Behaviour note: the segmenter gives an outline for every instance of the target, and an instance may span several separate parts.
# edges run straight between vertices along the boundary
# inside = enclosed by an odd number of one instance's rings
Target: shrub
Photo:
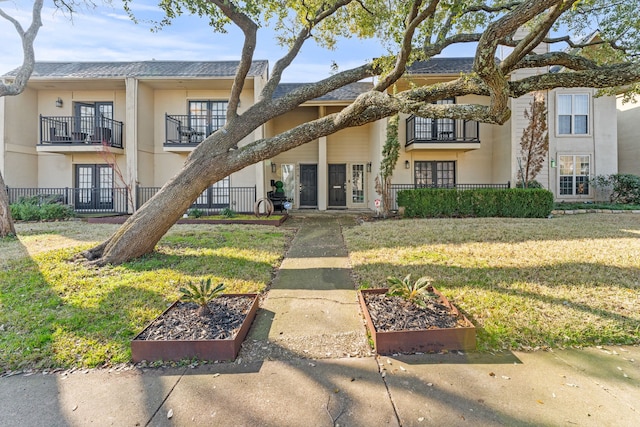
[[[531,189],[540,189],[544,188],[541,183],[535,180],[531,180],[527,182],[527,184],[526,188]],[[516,184],[516,188],[523,188],[523,182],[519,179]]]
[[[221,210],[220,215],[225,218],[232,218],[236,217],[237,214],[236,213],[233,209],[229,208],[225,208]]]
[[[431,284],[431,278],[425,276],[420,278],[415,281],[411,281],[411,273],[402,280],[396,277],[388,277],[387,281],[389,285],[388,295],[401,297],[420,306],[425,306],[424,302],[428,298],[436,296],[433,288]]]
[[[189,217],[198,218],[203,217],[205,213],[203,210],[199,209],[195,208],[197,209],[192,209],[188,211],[188,215]]]
[[[198,305],[197,314],[204,317],[207,314],[211,314],[211,310],[208,306],[209,301],[219,296],[225,288],[224,284],[220,283],[214,288],[211,287],[211,278],[200,280],[199,286],[189,282],[186,286],[179,289],[181,293],[181,300],[185,302],[191,302]]]
[[[594,178],[590,181],[598,190],[611,192],[609,198],[612,203],[631,204],[640,204],[640,177],[632,174],[614,174],[610,175],[600,175]]]
[[[17,203],[10,205],[11,215],[16,220],[28,221],[49,220],[61,220],[70,218],[74,216],[73,208],[58,202],[59,196],[47,196],[43,197],[37,196],[20,198]]]
[[[58,203],[48,203],[40,206],[40,220],[53,220],[68,219],[74,216],[74,212],[71,206]]]
[[[553,194],[547,190],[541,189],[482,189],[468,190],[436,189],[423,188],[423,189],[405,190],[398,192],[398,205],[405,208],[405,216],[412,217],[464,217],[468,216],[479,217],[536,217],[540,218],[547,217],[553,208]]]

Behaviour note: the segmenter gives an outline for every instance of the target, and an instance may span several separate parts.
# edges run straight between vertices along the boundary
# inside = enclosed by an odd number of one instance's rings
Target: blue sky
[[[203,18],[184,15],[176,19],[172,25],[154,33],[150,31],[151,24],[141,21],[145,19],[159,19],[163,16],[153,1],[145,0],[133,3],[135,14],[142,19],[138,24],[133,23],[121,8],[121,3],[116,0],[113,7],[100,4],[96,9],[83,9],[74,14],[72,18],[54,9],[52,2],[46,0],[42,15],[43,25],[35,42],[36,60],[43,61],[113,61],[162,60],[238,60],[242,39],[241,33],[234,31],[224,35],[214,33]],[[335,61],[342,70],[357,66],[383,52],[378,42],[353,39],[341,40],[336,51],[328,51],[309,43],[283,77],[283,82],[304,82],[326,77],[331,74],[331,64]],[[0,76],[22,64],[22,53],[19,39],[13,27],[6,21],[0,18],[0,31],[2,42],[0,46]],[[268,59],[271,67],[284,52],[275,42],[269,30],[260,30],[254,59]],[[30,23],[31,2],[26,0],[0,1],[0,7],[7,13],[18,19],[25,29]],[[474,52],[461,48],[447,51],[445,56],[470,56]]]

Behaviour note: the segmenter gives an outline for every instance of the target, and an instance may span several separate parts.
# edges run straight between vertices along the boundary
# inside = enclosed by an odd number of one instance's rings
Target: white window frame
[[[587,92],[579,92],[571,93],[563,92],[556,94],[556,112],[555,116],[556,124],[556,135],[560,137],[579,137],[591,135],[592,121],[591,95]],[[564,96],[571,97],[571,111],[569,115],[570,117],[570,132],[560,133],[560,99]],[[586,114],[577,114],[578,107],[577,109],[576,98],[578,96],[586,96],[587,100],[586,123],[586,133],[576,133],[576,116],[583,116]],[[565,116],[568,114],[564,114],[561,116]]]
[[[588,182],[591,175],[592,161],[592,156],[589,154],[558,154],[558,191],[557,193],[559,198],[566,197],[580,197],[589,196],[591,189]],[[588,158],[588,170],[586,175],[578,172],[577,162],[580,158]],[[571,177],[571,194],[562,193],[563,188],[562,177]],[[563,158],[571,158],[572,165],[571,166],[571,174],[563,173]],[[582,193],[578,193],[577,177],[582,179],[581,180],[587,184],[587,191]],[[586,180],[581,178],[586,176]]]

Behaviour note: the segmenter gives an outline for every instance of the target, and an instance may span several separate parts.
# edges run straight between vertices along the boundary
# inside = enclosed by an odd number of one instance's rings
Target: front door
[[[329,192],[328,205],[331,207],[335,207],[342,208],[346,207],[346,164],[328,164],[329,183]]]
[[[317,192],[317,165],[303,164],[300,167],[300,208],[316,208],[318,203]]]
[[[76,165],[76,181],[75,208],[79,210],[113,210],[113,168],[109,165],[91,164],[93,165]]]

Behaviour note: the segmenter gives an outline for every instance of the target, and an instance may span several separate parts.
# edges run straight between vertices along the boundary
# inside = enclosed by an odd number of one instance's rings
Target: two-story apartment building
[[[180,169],[189,152],[202,140],[225,123],[226,108],[237,62],[148,61],[103,63],[91,62],[38,63],[25,91],[21,96],[0,98],[0,166],[11,195],[27,194],[25,188],[32,188],[31,194],[58,194],[79,211],[133,211]],[[205,191],[193,206],[213,210],[228,206],[237,211],[251,211],[255,200],[266,195],[279,180],[295,208],[330,209],[373,209],[376,195],[374,181],[379,168],[386,132],[386,119],[362,126],[346,129],[311,142],[231,175]],[[512,118],[503,126],[481,124],[471,121],[400,116],[401,155],[393,177],[394,189],[416,186],[466,187],[471,185],[514,186],[517,178],[520,137],[525,126],[524,109],[529,107],[531,96],[511,100]],[[554,193],[557,200],[590,200],[595,196],[587,181],[590,176],[618,172],[615,97],[596,98],[592,89],[558,90],[546,92],[550,141],[548,158],[537,180]],[[277,134],[303,122],[339,111],[372,86],[363,81],[341,88],[270,121],[240,144]],[[472,68],[473,58],[436,58],[412,65],[399,86],[400,91],[410,85],[449,81]],[[241,97],[240,113],[254,103],[269,76],[267,61],[254,62]],[[488,103],[488,99],[476,95],[438,101],[444,103]],[[277,97],[299,85],[285,83],[278,86]],[[527,75],[515,73],[514,79]],[[2,78],[11,79],[12,72]]]

